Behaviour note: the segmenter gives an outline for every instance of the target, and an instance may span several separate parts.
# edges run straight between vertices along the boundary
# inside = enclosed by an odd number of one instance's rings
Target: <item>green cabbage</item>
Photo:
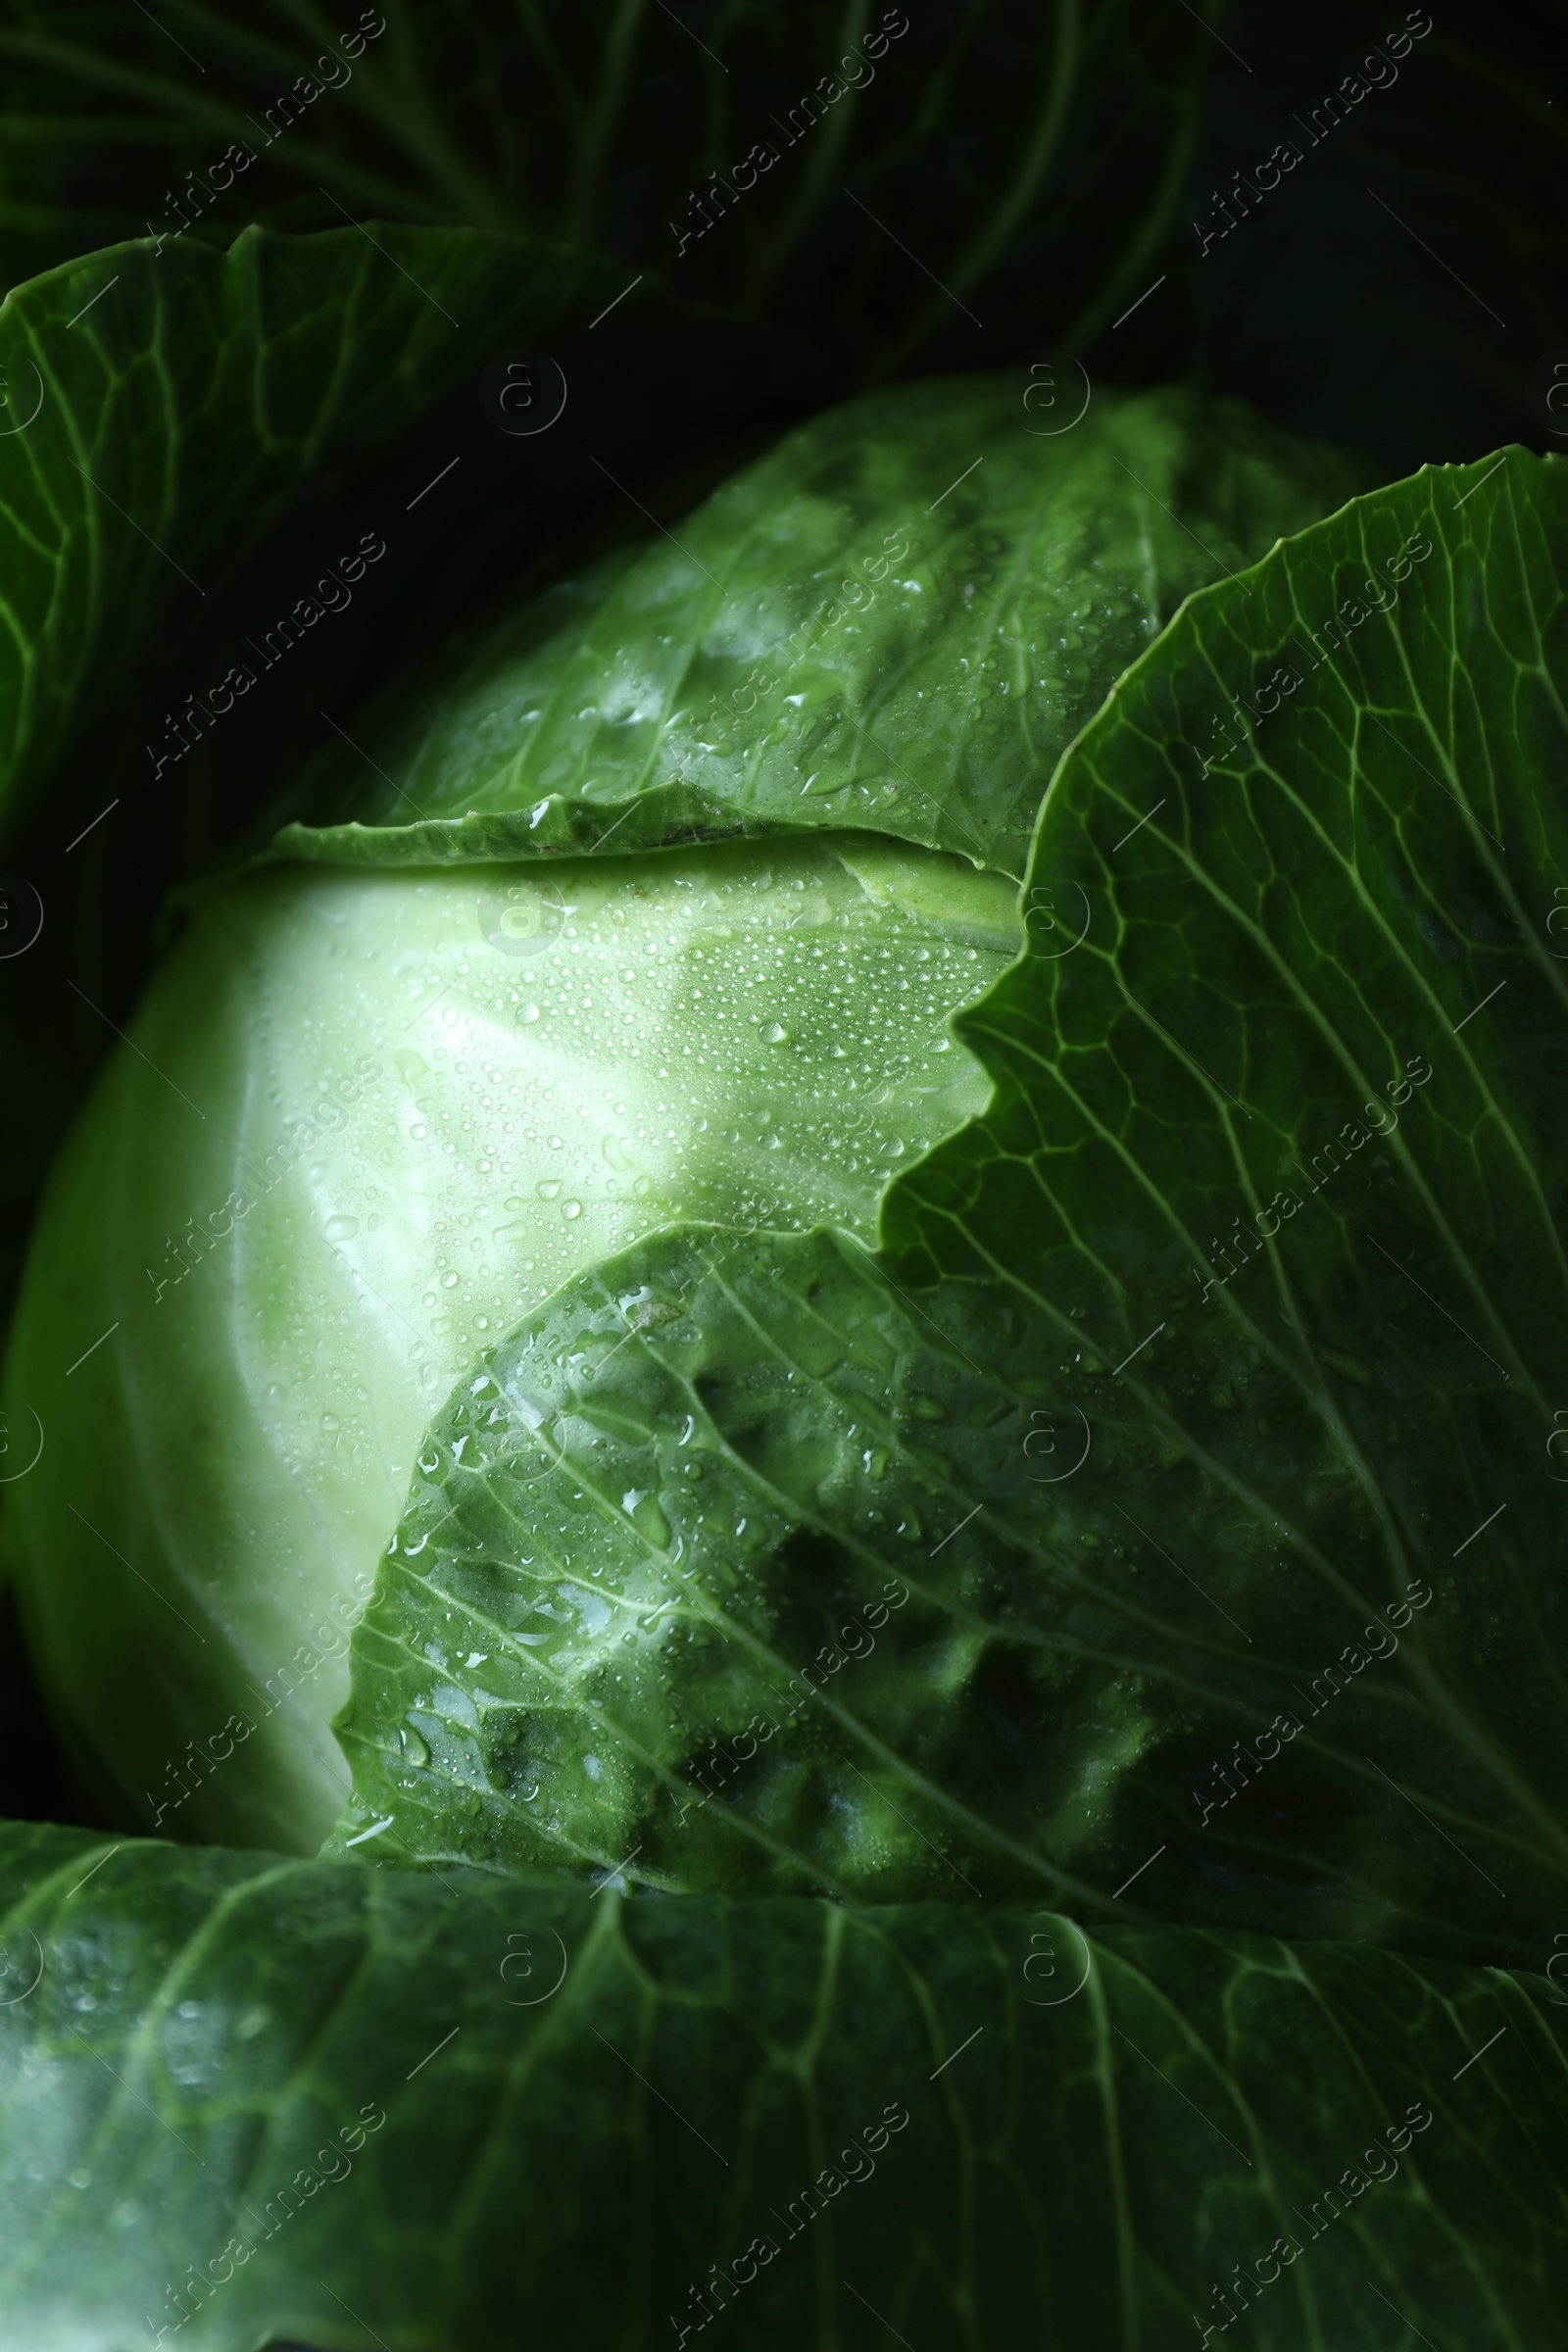
[[[830,410],[736,475],[704,432],[772,417],[745,336],[598,257],[384,227],[90,257],[18,291],[0,317],[6,400],[33,366],[46,395],[5,471],[0,794],[49,919],[0,1027],[31,1110],[5,1176],[22,1198],[111,1028],[123,1029],[48,1184],[8,1360],[0,1478],[15,1593],[45,1693],[112,1829],[0,1826],[0,2332],[30,2352],[123,2352],[135,2341],[491,2352],[527,2340],[1006,2347],[1250,2341],[1278,2351],[1550,2344],[1564,2294],[1561,1445],[1564,734],[1564,466],[1510,451],[1356,497],[1357,469],[1192,392],[1094,397],[1067,431],[1044,435],[1027,373],[900,384]],[[485,474],[448,436],[502,336],[564,343],[573,397],[557,442]],[[434,490],[474,480],[461,562],[502,545],[500,604],[433,643],[454,561]],[[381,516],[389,562],[266,655],[304,582]],[[627,379],[619,328],[636,314],[702,364]],[[167,952],[134,1011],[151,907],[173,883]],[[43,1742],[13,1671],[12,1750]],[[655,485],[644,432],[685,470]]]
[[[77,1124],[49,1191],[17,1314],[9,1380],[51,1428],[48,1458],[17,1494],[13,1545],[30,1636],[86,1775],[142,1828],[314,1852],[350,1792],[331,1719],[348,1693],[347,1654],[437,1411],[474,1358],[576,1274],[682,1218],[770,1231],[832,1227],[874,1241],[878,1200],[895,1174],[986,1106],[986,1080],[947,1024],[1000,975],[1022,939],[1015,895],[1040,784],[1085,715],[1187,591],[1308,517],[1349,478],[1340,461],[1270,434],[1241,411],[1173,394],[1099,403],[1068,436],[1043,439],[1006,386],[967,380],[899,388],[828,413],[714,495],[676,534],[522,605],[480,647],[448,654],[305,782],[317,808],[358,786],[365,817],[280,833],[269,860],[204,896]],[[980,451],[955,486],[953,451]],[[1036,893],[1028,928],[1055,920]]]

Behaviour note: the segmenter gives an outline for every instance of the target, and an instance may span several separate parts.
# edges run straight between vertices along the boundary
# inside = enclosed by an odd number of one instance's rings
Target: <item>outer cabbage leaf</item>
[[[1154,638],[1182,600],[1338,505],[1357,483],[1349,461],[1275,432],[1238,405],[1168,391],[1126,399],[1066,368],[921,382],[860,397],[805,424],[636,556],[618,555],[509,617],[476,652],[465,641],[441,674],[392,689],[385,712],[328,750],[307,787],[313,809],[337,803],[349,823],[281,833],[278,856],[413,864],[632,847],[711,832],[860,825],[1020,874],[1042,794],[1058,758],[1122,669]]]
[[[344,2352],[500,2351],[533,2340],[647,2349],[706,2333],[766,2348],[960,2341],[980,2352],[1093,2346],[1174,2352],[1240,2323],[1262,2352],[1375,2352],[1395,2341],[1538,2352],[1554,2328],[1564,2290],[1568,2028],[1552,1984],[1335,1944],[1121,1928],[1091,1937],[1053,1914],[987,1905],[855,1909],[808,1900],[626,1899],[615,1882],[591,1891],[142,1844],[112,1847],[77,1831],[0,1831],[0,1907],[7,1954],[0,2018],[0,2282],[7,2341],[34,2352],[122,2352],[148,2339],[237,2352],[288,2335]]]
[[[996,1084],[991,1107],[891,1188],[877,1261],[834,1241],[671,1235],[577,1285],[480,1362],[439,1422],[352,1661],[357,1800],[340,1833],[522,1867],[630,1862],[659,1883],[1041,1899],[1541,1962],[1568,1899],[1563,1602],[1551,1567],[1564,1503],[1553,1367],[1565,1267],[1560,1186],[1565,989],[1546,876],[1563,868],[1567,657],[1559,568],[1568,470],[1517,454],[1380,491],[1189,604],[1062,762],[1042,814],[1029,877],[1027,954],[957,1025]]]
[[[194,243],[159,253],[148,240],[109,248],[10,291],[0,312],[5,433],[0,438],[0,555],[7,583],[7,626],[0,652],[0,772],[9,841],[47,789],[58,825],[102,778],[74,779],[70,806],[60,806],[61,779],[113,712],[167,826],[201,836],[174,870],[190,871],[244,821],[230,795],[204,814],[199,794],[183,798],[182,750],[217,728],[193,704],[210,701],[205,664],[240,659],[247,625],[259,635],[332,566],[339,532],[376,522],[408,542],[424,524],[400,519],[422,479],[414,430],[510,336],[552,342],[580,333],[619,281],[592,257],[475,232],[339,228],[306,240],[246,232],[225,256]],[[395,451],[403,454],[413,478],[367,487]],[[184,727],[157,724],[170,709]]]

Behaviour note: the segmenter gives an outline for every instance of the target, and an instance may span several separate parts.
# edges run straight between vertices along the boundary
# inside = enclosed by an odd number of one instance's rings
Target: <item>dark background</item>
[[[349,78],[265,144],[280,99],[363,12],[261,0],[223,9],[171,0],[152,19],[114,0],[0,7],[8,88],[0,162],[0,273],[7,283],[116,239],[174,227],[226,244],[248,218],[293,231],[342,227],[345,216],[507,229],[600,249],[730,316],[769,322],[813,365],[824,398],[890,374],[998,367],[1042,336],[1077,351],[1101,381],[1191,380],[1251,400],[1282,423],[1361,444],[1390,475],[1543,433],[1523,395],[1530,364],[1566,336],[1560,19],[1532,7],[1413,10],[1353,0],[1150,0],[1049,9],[1021,0],[943,0],[862,12],[865,26],[906,20],[859,95],[787,149],[788,113],[844,52],[851,10],[689,0],[674,15],[650,4],[623,45],[614,36],[624,11],[567,0],[521,12],[499,0],[388,1]],[[1194,220],[1286,136],[1307,149],[1295,172],[1202,261]],[[1409,20],[1433,27],[1314,149],[1298,122]],[[702,235],[695,194],[764,137],[782,151],[780,166]],[[236,134],[258,151],[257,164],[209,200],[191,191]],[[1109,322],[1162,273],[1167,282],[1119,329]],[[742,410],[758,387],[737,377],[729,389]]]

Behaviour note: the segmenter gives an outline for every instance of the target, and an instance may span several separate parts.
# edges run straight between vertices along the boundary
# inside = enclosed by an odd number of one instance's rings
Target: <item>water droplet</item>
[[[400,1740],[404,1757],[411,1763],[416,1766],[428,1765],[430,1758],[430,1751],[426,1742],[419,1733],[411,1726],[406,1725],[400,1728]]]
[[[455,1271],[448,1271],[441,1277],[442,1287],[449,1290],[457,1286],[461,1276]]]
[[[333,1437],[340,1431],[341,1423],[337,1416],[329,1412],[323,1412],[320,1419],[320,1429],[324,1437]]]
[[[355,1216],[339,1214],[330,1218],[325,1225],[325,1238],[331,1242],[341,1242],[353,1237],[359,1229],[359,1221]]]
[[[541,1181],[536,1188],[540,1199],[552,1200],[559,1197],[563,1188],[561,1180],[551,1179]]]
[[[580,1217],[582,1213],[582,1202],[574,1199],[569,1199],[562,1202],[562,1214],[568,1220],[574,1220]]]
[[[668,1522],[656,1497],[651,1494],[644,1494],[630,1507],[629,1515],[637,1529],[648,1542],[661,1550],[668,1549],[671,1533]]]
[[[416,1123],[411,1126],[409,1132],[411,1141],[418,1142],[425,1139],[427,1130],[422,1123]]]
[[[774,1044],[786,1042],[788,1033],[784,1026],[776,1020],[769,1020],[759,1025],[759,1034],[765,1043]]]

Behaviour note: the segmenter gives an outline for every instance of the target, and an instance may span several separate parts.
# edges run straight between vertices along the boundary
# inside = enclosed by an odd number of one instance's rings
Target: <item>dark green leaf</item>
[[[1562,1997],[1548,1982],[1327,1945],[1127,1928],[1093,1937],[1045,1911],[624,1898],[617,1882],[594,1892],[98,1840],[75,1831],[1,1832],[0,2282],[10,2338],[35,2352],[121,2352],[157,2339],[229,2352],[287,2337],[354,2352],[508,2352],[522,2339],[644,2350],[711,2326],[745,2345],[949,2345],[1177,2352],[1241,2321],[1262,2352],[1374,2352],[1420,2337],[1437,2352],[1541,2352],[1563,2296],[1565,2060]]]
[[[158,255],[147,242],[113,248],[12,292],[0,330],[9,433],[0,443],[0,562],[8,585],[6,644],[0,665],[0,776],[9,838],[104,706],[130,706],[149,663],[170,690],[173,637],[191,691],[169,698],[175,714],[208,685],[196,662],[217,662],[217,644],[204,642],[205,607],[219,605],[231,631],[239,586],[254,601],[277,575],[280,537],[294,534],[310,503],[316,543],[301,561],[307,574],[329,563],[328,530],[345,522],[344,476],[366,500],[365,473],[511,333],[551,340],[584,325],[616,283],[596,261],[464,231],[367,234],[348,227],[304,242],[249,233],[225,257],[193,243]],[[139,764],[145,784],[176,775],[183,743],[208,731],[184,709],[185,732],[165,728]],[[394,529],[405,503],[381,483],[363,520]],[[150,802],[170,821],[169,783]],[[227,809],[205,832],[221,842]],[[246,659],[235,633],[228,658]]]

